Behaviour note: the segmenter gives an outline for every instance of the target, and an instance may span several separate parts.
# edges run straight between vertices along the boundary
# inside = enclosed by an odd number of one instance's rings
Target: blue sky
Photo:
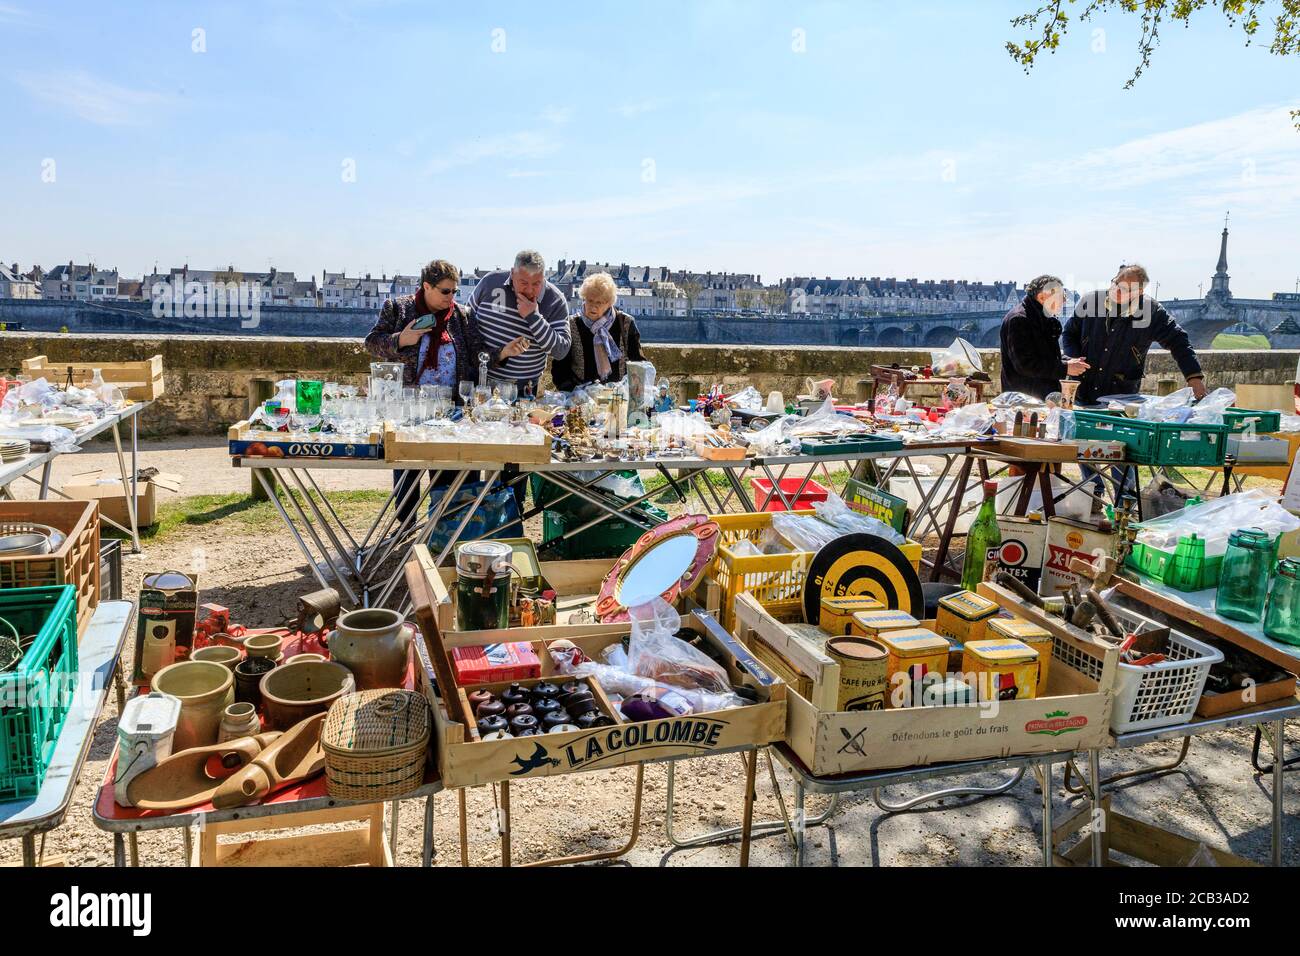
[[[547,256],[761,273],[765,280],[807,274],[1018,280],[1048,270],[1085,289],[1106,280],[1121,260],[1142,260],[1161,284],[1161,298],[1194,295],[1213,271],[1225,209],[1232,210],[1232,289],[1240,296],[1294,290],[1300,273],[1300,139],[1286,112],[1300,104],[1300,64],[1251,48],[1212,10],[1189,30],[1169,26],[1152,67],[1131,92],[1122,88],[1135,62],[1136,24],[1112,16],[1075,32],[1028,77],[1005,53],[1010,18],[1035,0],[952,2],[532,2],[72,3],[0,0],[0,184],[0,259],[46,265],[90,258],[137,276],[157,265],[391,273],[443,256],[466,268],[506,264],[518,247],[537,247]]]

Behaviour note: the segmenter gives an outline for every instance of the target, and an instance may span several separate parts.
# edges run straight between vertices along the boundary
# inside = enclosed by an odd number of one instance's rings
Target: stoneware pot
[[[324,662],[328,659],[322,654],[310,653],[299,653],[292,656],[286,657],[284,663]]]
[[[235,699],[240,702],[250,703],[255,707],[260,707],[262,702],[260,687],[261,679],[277,665],[272,659],[252,657],[240,661],[235,668]]]
[[[336,631],[331,633],[328,643],[331,660],[347,667],[354,675],[359,690],[401,687],[407,668],[409,648],[413,627],[404,623],[401,615],[389,609],[369,608],[349,612],[340,616]]]
[[[328,710],[331,704],[340,697],[355,690],[355,682],[352,674],[342,664],[331,662],[290,663],[276,668],[263,676],[260,685],[263,709],[268,729],[285,731],[310,716]]]
[[[284,639],[283,635],[273,634],[261,634],[247,637],[244,642],[244,648],[248,657],[263,657],[278,661],[281,654],[281,645]]]
[[[234,700],[234,676],[227,667],[214,662],[190,660],[177,663],[162,669],[153,678],[151,689],[177,698],[181,703],[181,710],[173,740],[173,753],[216,743],[223,712]]]
[[[236,702],[227,707],[223,713],[218,736],[219,743],[257,734],[261,732],[261,723],[253,704],[245,702]]]
[[[192,652],[190,659],[197,661],[208,661],[220,664],[233,671],[237,664],[244,658],[238,647],[226,645],[218,645],[214,644],[199,649]]]

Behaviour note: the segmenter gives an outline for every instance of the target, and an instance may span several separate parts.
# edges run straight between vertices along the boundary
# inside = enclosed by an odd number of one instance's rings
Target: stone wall
[[[251,383],[300,376],[363,384],[371,360],[360,339],[172,336],[153,338],[122,334],[0,333],[0,370],[15,370],[24,358],[44,354],[53,362],[109,362],[163,355],[167,394],[140,422],[144,434],[222,434],[229,425],[247,416]],[[842,396],[854,397],[871,364],[928,365],[929,351],[798,346],[762,347],[709,345],[647,345],[648,358],[675,383],[694,382],[704,389],[716,382],[731,390],[751,384],[764,394],[779,389],[788,399],[800,392],[806,379],[834,378]],[[1292,392],[1299,351],[1228,351],[1200,353],[1210,385],[1236,388],[1241,403],[1277,407]],[[1183,384],[1168,353],[1152,352],[1144,391],[1164,393]],[[998,382],[999,353],[989,350],[981,353],[994,382]]]

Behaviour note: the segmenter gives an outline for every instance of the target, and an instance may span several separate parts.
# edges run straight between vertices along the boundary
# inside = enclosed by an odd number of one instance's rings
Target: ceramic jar
[[[265,674],[276,667],[276,663],[269,658],[249,657],[239,662],[235,668],[235,700],[249,703],[258,708],[261,704],[260,683]]]
[[[151,689],[177,698],[182,705],[173,740],[173,752],[177,753],[195,747],[216,743],[223,712],[234,701],[234,676],[226,666],[209,661],[191,660],[177,663],[162,669],[154,676]]]
[[[245,651],[248,657],[261,657],[270,659],[274,661],[279,661],[281,654],[281,646],[284,639],[282,635],[276,634],[260,634],[247,637],[244,642]]]
[[[348,668],[354,676],[359,690],[401,687],[406,673],[412,629],[396,611],[380,608],[369,608],[349,612],[340,616],[336,630],[329,635],[330,659]]]
[[[223,665],[233,671],[236,666],[242,659],[243,655],[237,647],[226,645],[212,644],[192,652],[190,659],[197,661],[209,661]]]
[[[258,734],[261,730],[261,725],[254,705],[246,702],[237,702],[228,706],[223,713],[218,734],[218,742],[224,742]]]
[[[356,689],[353,675],[338,662],[306,662],[285,664],[266,673],[260,683],[263,710],[267,721],[267,729],[286,731],[306,718],[328,710],[335,700]]]

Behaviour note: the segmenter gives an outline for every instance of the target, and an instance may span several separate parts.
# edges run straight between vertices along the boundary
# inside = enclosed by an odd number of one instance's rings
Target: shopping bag
[[[470,541],[494,537],[522,537],[523,531],[518,504],[510,489],[499,485],[486,494],[459,537],[458,541]],[[435,527],[429,540],[430,551],[435,555],[440,554],[465,516],[464,508],[473,504],[484,487],[484,481],[464,482],[457,491]],[[429,510],[430,517],[437,510],[447,492],[446,488],[433,488],[430,493]]]

